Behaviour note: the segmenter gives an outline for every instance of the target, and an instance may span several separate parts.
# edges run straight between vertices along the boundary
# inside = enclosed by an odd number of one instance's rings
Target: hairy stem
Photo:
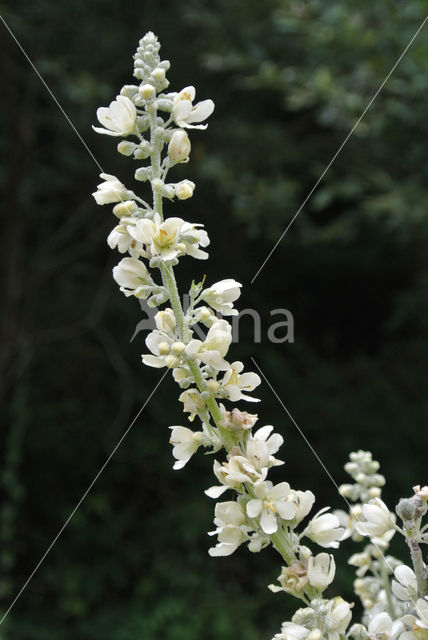
[[[189,327],[185,320],[183,309],[174,273],[173,267],[162,263],[160,266],[163,284],[168,293],[171,304],[176,320],[180,338],[186,345],[189,341],[190,337]],[[162,144],[157,134],[156,109],[155,105],[149,112],[150,121],[152,178],[155,179],[160,178],[161,168],[161,150]],[[233,438],[229,433],[222,425],[221,413],[218,404],[214,398],[207,399],[207,406],[213,420],[218,429],[223,441],[223,443],[227,451],[231,449],[235,443]],[[205,384],[198,364],[195,359],[188,359],[188,365],[200,392],[205,391]],[[162,205],[162,195],[157,189],[153,189],[153,209],[163,220]]]
[[[421,550],[418,543],[417,539],[410,536],[407,540],[409,547],[412,561],[417,582],[418,594],[419,597],[422,598],[428,594],[428,580],[425,576],[425,572],[424,571],[425,567]]]

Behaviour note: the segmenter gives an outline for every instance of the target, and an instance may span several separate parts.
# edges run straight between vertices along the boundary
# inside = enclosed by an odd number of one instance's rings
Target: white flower
[[[385,544],[385,538],[388,542],[395,533],[395,515],[390,512],[384,502],[380,498],[376,498],[367,503],[362,506],[363,515],[367,521],[355,523],[355,527],[358,533],[364,536],[368,536],[376,541],[384,536],[384,540],[379,540],[379,542]]]
[[[397,598],[402,601],[415,600],[418,594],[416,575],[412,569],[405,565],[399,565],[394,571],[394,575],[398,582],[393,580],[391,585],[392,591]]]
[[[208,259],[208,253],[200,249],[199,247],[207,247],[210,243],[208,235],[205,230],[196,228],[204,225],[201,224],[184,222],[180,230],[180,242],[182,246],[182,252],[197,259]]]
[[[283,443],[283,439],[281,435],[276,433],[270,435],[273,430],[273,425],[267,425],[257,430],[247,441],[245,453],[247,458],[256,468],[260,470],[265,467],[267,468],[283,464],[283,462],[274,458],[273,454],[277,452]]]
[[[126,228],[122,225],[117,225],[110,233],[107,239],[107,242],[110,248],[113,249],[117,247],[118,251],[123,254],[127,252],[135,241],[127,232]]]
[[[291,490],[290,495],[288,499],[295,505],[296,509],[296,514],[294,519],[294,523],[298,524],[309,514],[315,501],[315,497],[313,493],[309,490],[303,491],[295,490]]]
[[[190,198],[193,194],[195,188],[195,184],[191,181],[186,179],[175,184],[175,194],[178,199],[183,200]]]
[[[157,312],[154,318],[157,329],[162,332],[173,335],[175,331],[176,327],[176,321],[174,311],[170,308]]]
[[[333,513],[324,513],[331,508],[329,507],[325,507],[319,511],[309,523],[303,534],[321,546],[326,547],[338,548],[340,540],[343,534],[343,528],[339,526],[339,520]]]
[[[209,533],[209,535],[218,535],[218,539],[219,543],[214,547],[209,549],[209,555],[214,556],[228,556],[232,554],[242,542],[247,539],[246,531],[250,529],[245,526],[245,514],[241,505],[235,501],[217,503],[215,509],[215,516],[214,523],[218,529]]]
[[[186,347],[186,355],[190,357],[194,357],[204,363],[218,370],[227,370],[230,365],[223,359],[227,353],[232,340],[231,327],[229,323],[225,320],[217,320],[210,328],[204,342],[194,339],[190,341]]]
[[[284,520],[292,520],[296,512],[295,506],[286,500],[290,492],[290,485],[286,482],[282,482],[275,486],[269,481],[262,481],[255,484],[253,489],[254,493],[257,497],[248,502],[246,508],[247,513],[250,518],[255,518],[261,515],[260,522],[261,527],[264,532],[269,535],[275,533],[278,528],[277,515]]]
[[[363,577],[372,566],[373,562],[372,554],[370,552],[370,548],[371,547],[367,546],[364,551],[352,555],[348,560],[348,564],[358,567],[356,574],[359,578]]]
[[[295,624],[291,622],[284,622],[281,629],[281,633],[275,635],[274,638],[276,640],[304,640],[310,635],[310,630],[303,626]]]
[[[135,226],[128,229],[133,238],[147,247],[150,256],[160,255],[166,262],[176,257],[180,252],[177,247],[179,230],[183,223],[183,219],[171,217],[162,222],[159,215],[156,214],[154,220],[143,219],[138,221]]]
[[[212,498],[216,499],[228,489],[234,489],[241,492],[243,483],[248,483],[252,484],[257,480],[264,480],[267,474],[267,469],[257,470],[244,455],[233,455],[229,454],[229,460],[222,464],[215,460],[214,463],[214,473],[221,483],[221,486],[213,486],[206,490],[205,494]]]
[[[307,573],[309,583],[314,587],[323,590],[333,581],[335,574],[335,563],[334,558],[331,554],[321,553],[314,556],[310,556],[308,560]]]
[[[130,194],[119,180],[113,175],[103,173],[99,176],[106,182],[100,183],[97,187],[97,192],[92,193],[94,198],[99,205],[109,204],[121,201]]]
[[[428,597],[424,597],[419,599],[416,604],[416,613],[418,617],[415,623],[418,629],[428,630]]]
[[[172,454],[176,460],[173,467],[174,470],[178,470],[184,467],[185,465],[203,442],[205,437],[203,432],[194,432],[189,428],[181,426],[170,426],[171,432],[170,442],[173,446]]]
[[[138,259],[128,257],[122,259],[117,266],[113,267],[113,277],[120,287],[120,291],[128,297],[132,295],[138,298],[146,299],[151,294],[151,286],[153,283],[144,264]]]
[[[405,628],[401,620],[395,620],[394,623],[388,613],[384,612],[380,612],[371,619],[368,626],[369,637],[375,640],[394,640],[403,632]]]
[[[328,636],[328,640],[339,640],[340,634],[344,634],[352,616],[350,604],[342,599],[341,597],[336,597],[329,601],[325,615],[324,624]]]
[[[225,279],[214,284],[203,292],[201,296],[212,308],[224,315],[237,315],[238,311],[233,308],[233,302],[239,298],[242,285],[233,279]]]
[[[171,217],[162,222],[159,215],[156,213],[153,220],[143,219],[138,221],[134,227],[130,227],[128,231],[133,238],[146,246],[149,256],[160,256],[164,261],[169,261],[181,255],[187,254],[200,259],[205,259],[209,255],[199,249],[199,245],[206,247],[209,243],[209,239],[205,231],[196,229],[199,225],[185,222],[179,218]]]
[[[141,211],[134,200],[127,200],[121,202],[117,204],[113,207],[113,214],[120,219],[122,218],[132,219],[132,215],[138,211]]]
[[[348,512],[341,510],[336,510],[333,512],[338,518],[342,527],[344,527],[344,531],[341,542],[342,541],[352,536],[354,541],[359,541],[363,538],[355,531],[355,522],[360,520],[362,515],[362,505],[358,503],[358,504],[351,505]]]
[[[180,364],[181,356],[184,351],[185,345],[180,342],[175,342],[173,336],[158,330],[154,330],[147,335],[145,342],[147,346],[153,355],[147,354],[143,354],[142,359],[144,364],[156,368],[161,368],[166,366],[171,369],[176,367]]]
[[[176,95],[173,101],[172,116],[178,126],[186,128],[192,128],[205,129],[208,125],[192,125],[191,123],[204,121],[211,115],[214,109],[214,102],[210,99],[197,103],[194,107],[192,103],[195,97],[195,88],[191,86],[185,88]]]
[[[100,107],[97,111],[97,117],[99,121],[106,128],[92,127],[98,133],[113,136],[126,136],[135,132],[136,116],[136,108],[133,102],[127,97],[118,95],[115,101],[110,102],[109,107]]]
[[[113,249],[117,248],[120,253],[126,253],[128,250],[132,257],[138,257],[142,252],[142,247],[141,243],[137,243],[133,237],[129,233],[129,227],[135,225],[135,219],[128,217],[123,217],[117,226],[113,228],[108,237],[107,242],[110,248]]]
[[[183,411],[189,413],[189,421],[191,422],[194,420],[195,416],[204,413],[206,410],[206,404],[198,390],[194,388],[185,390],[179,397],[179,401],[183,403],[184,407]]]
[[[222,390],[226,393],[226,397],[233,402],[238,401],[242,399],[253,402],[257,402],[260,400],[242,393],[242,390],[247,391],[251,391],[261,383],[260,377],[255,372],[249,372],[241,374],[243,370],[244,366],[242,362],[238,361],[231,363],[230,367],[226,372],[221,382]]]

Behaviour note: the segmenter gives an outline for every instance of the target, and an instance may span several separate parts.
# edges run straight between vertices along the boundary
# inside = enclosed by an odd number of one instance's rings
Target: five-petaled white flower
[[[131,193],[125,187],[115,176],[109,174],[101,173],[100,176],[104,181],[97,186],[97,191],[92,194],[98,205],[109,204],[119,202],[130,196]]]
[[[171,432],[170,442],[173,446],[172,454],[176,460],[173,466],[174,471],[183,468],[197,450],[204,440],[204,432],[194,432],[189,428],[181,426],[170,426]]]
[[[378,544],[383,545],[391,539],[395,533],[395,514],[391,513],[385,503],[379,498],[374,498],[368,503],[362,506],[363,515],[366,520],[362,522],[356,522],[355,527],[358,533],[364,536],[368,536]]]
[[[298,524],[309,514],[315,501],[315,497],[313,493],[309,490],[304,491],[296,490],[291,490],[290,495],[288,499],[293,502],[296,507],[296,514],[294,518],[294,523]]]
[[[290,492],[290,485],[286,482],[282,482],[275,486],[269,481],[262,481],[254,484],[253,490],[256,497],[248,502],[246,507],[247,513],[250,518],[255,518],[260,516],[260,524],[263,531],[269,535],[275,533],[278,528],[277,516],[285,520],[292,520],[296,513],[296,507],[286,499]]]
[[[409,567],[405,565],[400,565],[394,569],[394,575],[397,581],[393,580],[391,586],[392,591],[399,600],[406,601],[414,601],[417,597],[418,593],[416,576],[414,571]]]
[[[310,556],[308,560],[307,573],[309,583],[315,588],[323,590],[333,581],[335,574],[335,564],[334,557],[330,554],[324,552],[314,556]]]
[[[201,299],[205,300],[212,308],[224,315],[237,315],[238,311],[233,308],[233,302],[239,298],[240,294],[240,289],[242,285],[233,279],[224,279],[214,284],[201,293]]]
[[[117,266],[113,267],[113,277],[120,287],[120,291],[127,297],[133,295],[138,298],[145,299],[150,295],[153,282],[144,264],[138,259],[128,257],[122,259]]]
[[[131,236],[138,242],[146,246],[147,253],[148,257],[159,256],[165,261],[170,261],[179,256],[187,254],[199,259],[204,259],[208,257],[207,253],[199,249],[199,245],[206,247],[209,243],[209,239],[205,231],[196,228],[203,225],[189,223],[184,221],[181,218],[171,217],[162,222],[160,215],[156,213],[153,220],[146,219],[142,219],[128,229]]]
[[[273,454],[277,452],[283,443],[283,439],[281,435],[277,433],[270,435],[274,428],[271,424],[258,429],[247,441],[245,453],[247,458],[257,469],[268,468],[283,464],[283,461],[276,459]]]
[[[418,618],[415,622],[417,629],[423,629],[426,633],[428,630],[428,597],[426,596],[417,600],[416,607],[416,613]]]
[[[175,97],[173,101],[172,116],[178,126],[185,128],[190,128],[205,129],[208,125],[193,125],[192,123],[205,121],[211,115],[214,110],[214,105],[213,101],[209,99],[199,102],[194,107],[193,102],[196,92],[194,86],[188,86],[179,92]]]
[[[219,486],[213,486],[206,490],[205,494],[212,498],[217,498],[221,495],[228,489],[234,489],[238,491],[243,491],[243,483],[253,484],[256,480],[264,480],[267,474],[267,467],[259,470],[243,455],[228,455],[228,461],[222,464],[215,460],[214,463],[214,473],[218,479],[222,484]]]
[[[230,364],[230,368],[226,372],[221,382],[221,386],[227,395],[226,397],[233,402],[243,399],[252,402],[258,402],[259,400],[241,392],[243,391],[251,391],[261,383],[261,380],[257,373],[251,372],[242,373],[244,366],[242,362],[237,361]]]
[[[217,527],[215,531],[209,532],[209,535],[218,535],[218,545],[209,549],[209,555],[214,557],[219,556],[228,556],[232,554],[241,543],[247,539],[246,531],[250,528],[245,526],[245,514],[242,507],[239,503],[230,500],[229,502],[217,503],[215,509],[215,516],[214,523]]]
[[[344,634],[352,616],[351,605],[342,598],[338,596],[329,601],[328,600],[327,610],[324,615],[324,624],[327,640],[340,640],[341,634]]]
[[[105,128],[92,127],[98,133],[113,136],[127,136],[135,132],[136,118],[137,114],[135,105],[128,97],[119,95],[116,100],[111,102],[109,107],[101,107],[97,109],[97,117],[99,121]]]
[[[273,640],[305,640],[309,635],[312,632],[304,626],[295,624],[291,622],[284,622],[281,629],[281,633],[275,635]]]
[[[211,327],[208,332],[205,341],[201,341],[193,338],[186,347],[186,355],[195,358],[219,371],[228,369],[230,365],[223,359],[227,353],[232,340],[231,325],[225,320],[217,320]]]
[[[339,519],[333,513],[326,513],[331,507],[325,507],[318,512],[311,520],[303,533],[304,535],[323,547],[339,548],[339,540],[341,539],[344,529],[338,525],[340,525]]]
[[[393,621],[388,613],[384,612],[380,612],[371,619],[368,626],[369,637],[374,640],[395,640],[405,629],[403,622],[398,619]]]

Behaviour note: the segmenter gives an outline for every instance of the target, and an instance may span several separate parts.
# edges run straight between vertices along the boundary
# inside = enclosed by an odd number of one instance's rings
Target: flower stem
[[[417,582],[418,596],[421,598],[428,595],[428,580],[425,576],[425,572],[424,571],[425,567],[421,550],[417,539],[412,537],[408,537],[407,541],[410,551],[412,561]]]
[[[379,563],[380,571],[385,591],[390,615],[393,620],[395,619],[395,610],[392,598],[390,582],[389,577],[387,571],[385,560],[382,555],[379,559]]]

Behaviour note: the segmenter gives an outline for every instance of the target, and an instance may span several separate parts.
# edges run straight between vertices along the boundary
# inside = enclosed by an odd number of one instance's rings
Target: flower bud
[[[180,361],[178,357],[171,354],[165,358],[165,363],[168,368],[172,369],[176,367],[179,363]]]
[[[188,136],[186,132],[182,130],[174,132],[171,138],[168,148],[168,153],[170,158],[172,162],[177,163],[183,162],[188,158],[191,148],[191,144]]]
[[[321,553],[315,556],[311,556],[308,560],[307,573],[310,584],[317,589],[323,590],[333,581],[335,573],[335,562],[333,557],[331,554]]]
[[[152,71],[151,75],[154,80],[158,82],[163,82],[165,79],[165,69],[158,67]]]
[[[139,167],[135,172],[135,179],[139,181],[147,181],[151,176],[152,171],[151,167]]]
[[[193,194],[193,192],[195,187],[194,183],[188,180],[184,180],[176,184],[175,193],[178,199],[182,200],[190,198]]]
[[[416,505],[413,498],[408,499],[401,499],[396,507],[396,512],[399,517],[404,521],[411,521],[415,519],[416,513]]]
[[[207,384],[207,389],[209,393],[213,394],[217,394],[219,390],[220,386],[220,385],[217,381],[213,380],[209,380]]]
[[[157,105],[159,110],[163,111],[168,112],[170,113],[172,110],[173,104],[172,100],[170,100],[163,98],[159,98],[157,101]]]
[[[185,344],[183,342],[179,341],[174,343],[173,343],[171,347],[171,351],[176,355],[180,355],[184,352],[185,348]]]
[[[169,354],[170,350],[170,347],[168,343],[166,342],[160,342],[158,346],[159,354],[161,355],[165,355]]]
[[[349,636],[353,638],[355,639],[353,640],[368,640],[369,636],[369,635],[366,628],[361,624],[357,623],[352,625],[349,632]]]
[[[154,191],[158,193],[160,193],[162,190],[164,186],[164,182],[159,178],[154,178],[156,179],[153,179],[151,184]]]
[[[132,200],[128,200],[117,204],[113,207],[113,211],[114,215],[120,218],[124,216],[131,216],[138,208],[137,204]]]
[[[370,499],[371,498],[379,498],[381,495],[381,491],[379,487],[371,487],[369,490]]]
[[[174,197],[175,193],[175,186],[172,184],[166,184],[161,190],[161,194],[165,197],[170,199]]]
[[[137,159],[144,159],[148,158],[151,152],[151,149],[150,144],[148,141],[144,140],[139,145],[135,145],[134,158]]]
[[[125,156],[131,156],[137,147],[137,144],[134,143],[126,140],[122,140],[117,146],[117,148],[118,152]]]
[[[139,93],[140,97],[146,100],[150,100],[151,99],[155,96],[156,92],[155,88],[150,84],[144,84],[139,87]]]
[[[184,369],[179,367],[174,369],[173,373],[173,377],[176,382],[179,383],[188,377],[188,372]]]
[[[138,116],[137,119],[137,124],[140,131],[143,132],[150,128],[150,121],[149,117],[145,114],[144,115]]]
[[[166,309],[158,312],[155,316],[154,321],[155,319],[156,328],[160,331],[167,333],[173,333],[176,328],[176,322],[174,314],[172,309]]]
[[[196,322],[201,322],[205,325],[208,321],[208,328],[214,322],[215,318],[215,317],[212,311],[207,307],[203,306],[204,307],[198,307],[195,311],[195,316]]]
[[[132,99],[138,91],[138,87],[135,85],[124,85],[120,91],[120,95],[127,97],[130,99]]]

